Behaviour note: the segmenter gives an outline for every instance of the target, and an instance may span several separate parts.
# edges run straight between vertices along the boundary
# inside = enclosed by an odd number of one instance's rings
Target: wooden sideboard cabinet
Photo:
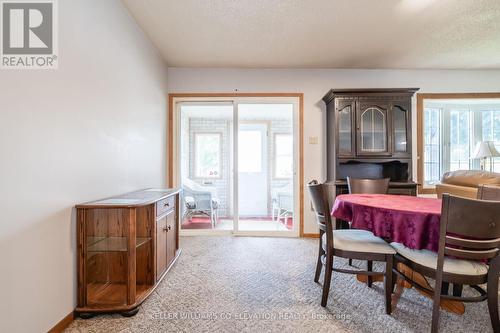
[[[179,189],[147,189],[114,197],[77,205],[77,228],[78,302],[76,313],[84,319],[100,313],[118,312],[125,316],[136,315],[139,305],[153,292],[180,254],[179,241]]]

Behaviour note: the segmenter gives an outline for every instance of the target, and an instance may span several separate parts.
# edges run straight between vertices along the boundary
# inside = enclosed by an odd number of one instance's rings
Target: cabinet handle
[[[167,227],[167,231],[170,231],[171,230],[171,226],[169,224]]]
[[[165,227],[166,228],[161,229],[165,232],[167,232],[169,229]]]
[[[165,202],[167,203],[164,203],[164,207],[165,207],[169,206],[169,202]]]

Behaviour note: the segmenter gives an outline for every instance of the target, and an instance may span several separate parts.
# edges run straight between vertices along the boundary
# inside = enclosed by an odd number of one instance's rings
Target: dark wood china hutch
[[[327,183],[335,188],[330,193],[334,195],[348,193],[346,178],[350,176],[356,178],[390,178],[389,194],[397,194],[416,195],[416,184],[412,180],[412,133],[411,118],[412,97],[418,88],[400,88],[396,89],[332,89],[322,98],[327,106]]]

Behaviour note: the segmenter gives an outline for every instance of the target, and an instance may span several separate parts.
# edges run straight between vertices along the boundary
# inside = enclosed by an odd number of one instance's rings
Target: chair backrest
[[[328,203],[328,199],[326,190],[324,184],[321,184],[314,180],[308,183],[308,188],[310,195],[313,207],[316,214],[317,221],[319,229],[323,231],[327,232],[327,235],[332,235],[333,227],[331,219],[330,210]]]
[[[390,178],[374,179],[359,179],[347,177],[347,181],[349,190],[349,193],[354,194],[386,194],[388,191]]]
[[[183,178],[182,181],[182,188],[185,195],[204,194],[206,194],[215,198],[217,197],[217,188],[213,186],[208,186],[202,185],[189,178]]]
[[[493,258],[498,255],[500,248],[500,202],[496,201],[470,199],[444,194],[442,201],[442,208],[440,228],[439,250],[438,254],[440,259],[445,255],[451,256],[464,259],[479,260],[484,260]]]
[[[500,186],[500,173],[496,173],[483,170],[457,170],[455,171],[450,171],[443,174],[441,179],[441,183],[465,187],[471,187],[478,188],[482,184],[492,185],[496,186]]]
[[[486,185],[481,185],[478,190],[477,197],[477,199],[482,200],[500,201],[500,187],[496,186]]]

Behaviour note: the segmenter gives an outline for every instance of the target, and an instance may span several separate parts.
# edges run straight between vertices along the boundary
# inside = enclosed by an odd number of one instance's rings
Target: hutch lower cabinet
[[[119,312],[127,317],[138,313],[138,307],[154,290],[180,254],[179,243],[179,189],[147,189],[93,202],[77,205],[77,226],[78,302],[76,313],[83,318],[99,313]]]

